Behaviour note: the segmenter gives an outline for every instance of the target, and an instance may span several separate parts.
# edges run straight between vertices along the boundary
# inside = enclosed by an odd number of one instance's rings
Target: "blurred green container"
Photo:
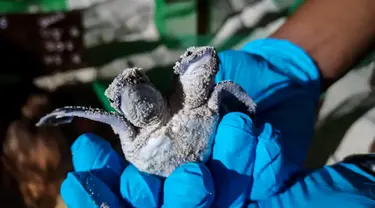
[[[102,104],[104,108],[105,109],[109,111],[115,111],[115,109],[111,107],[111,106],[107,98],[104,94],[104,93],[106,89],[110,83],[110,81],[102,81],[96,80],[98,81],[94,81],[92,85],[93,87],[93,89],[99,100]]]
[[[0,0],[0,14],[21,13],[42,12],[67,11],[66,10],[68,9],[67,2],[66,0],[39,0],[29,1],[31,0],[18,1]]]

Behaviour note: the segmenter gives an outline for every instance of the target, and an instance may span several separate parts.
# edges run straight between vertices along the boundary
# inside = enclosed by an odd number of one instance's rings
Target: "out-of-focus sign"
[[[39,60],[43,68],[39,74],[48,74],[53,72],[62,71],[85,67],[85,62],[82,56],[84,47],[83,44],[83,32],[81,11],[71,11],[69,12],[46,13],[40,14],[8,14],[0,15],[0,36],[6,40],[11,42],[22,50],[26,51]]]

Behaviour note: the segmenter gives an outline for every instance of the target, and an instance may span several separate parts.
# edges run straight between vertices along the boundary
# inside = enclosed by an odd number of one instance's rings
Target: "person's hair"
[[[56,171],[58,171],[63,161],[63,153],[67,153],[67,147],[64,141],[64,139],[59,129],[48,127],[35,127],[35,124],[27,119],[22,119],[12,122],[9,126],[3,148],[3,154],[6,158],[8,160],[14,161],[12,165],[12,172],[22,174],[25,172],[27,176],[22,176],[23,180],[26,177],[32,180],[36,179],[37,175],[46,179],[54,179],[56,176]]]
[[[18,183],[25,202],[30,207],[53,207],[57,198],[58,200],[60,186],[68,171],[71,170],[71,158],[68,146],[64,137],[61,131],[58,127],[35,127],[35,121],[40,115],[44,113],[43,107],[47,103],[40,97],[34,97],[23,109],[23,117],[12,122],[9,126],[7,130],[5,139],[3,143],[3,154],[1,159],[3,164],[7,171],[13,175]]]

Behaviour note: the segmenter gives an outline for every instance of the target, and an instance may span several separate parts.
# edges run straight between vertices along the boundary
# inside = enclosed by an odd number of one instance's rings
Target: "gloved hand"
[[[284,186],[284,182],[294,173],[301,168],[312,138],[315,116],[315,110],[319,94],[319,74],[312,60],[299,48],[289,42],[270,39],[252,41],[239,51],[226,51],[219,54],[221,65],[215,81],[231,80],[241,85],[257,103],[258,107],[255,122],[261,124],[255,128],[251,119],[241,113],[232,113],[225,116],[219,125],[212,153],[212,157],[207,164],[209,172],[205,166],[196,164],[187,164],[180,167],[165,180],[164,185],[161,179],[140,173],[131,165],[127,166],[123,160],[106,144],[92,135],[84,135],[72,146],[75,172],[71,173],[64,182],[61,190],[64,201],[71,207],[85,207],[100,206],[104,202],[114,207],[129,204],[136,207],[156,207],[160,205],[178,207],[182,206],[191,207],[207,207],[214,203],[213,207],[240,207],[248,200],[261,200],[273,195]],[[213,192],[215,196],[213,201]]]
[[[72,146],[74,172],[69,173],[61,188],[62,197],[68,207],[157,207],[161,206],[166,207],[210,207],[213,203],[215,194],[226,195],[226,200],[222,200],[218,207],[228,207],[236,202],[242,204],[245,200],[245,189],[250,186],[251,177],[245,173],[251,173],[255,144],[252,121],[248,116],[241,113],[229,113],[223,117],[219,124],[211,159],[207,165],[190,163],[181,166],[174,171],[166,180],[140,172],[132,165],[127,164],[110,146],[108,142],[92,134],[85,134],[78,138]],[[213,171],[218,178],[216,182],[212,179],[209,169]],[[214,189],[214,183],[221,184]]]
[[[316,109],[320,92],[319,73],[314,63],[305,52],[295,45],[285,41],[270,39],[251,41],[240,51],[227,51],[220,54],[221,67],[217,76],[217,81],[230,79],[242,86],[258,105],[257,112],[254,122],[255,126],[253,130],[256,141],[253,172],[246,175],[251,175],[251,186],[247,188],[246,200],[243,204],[249,207],[275,208],[282,207],[375,207],[375,176],[371,175],[355,165],[344,162],[331,166],[327,166],[307,174],[302,169],[313,135]],[[225,200],[226,196],[224,195],[216,194],[215,201]],[[220,187],[221,183],[215,183],[215,188]],[[212,175],[215,180],[216,174],[213,170]]]
[[[287,189],[280,193],[260,201],[249,203],[247,207],[252,208],[258,207],[267,208],[290,207],[302,208],[303,207],[308,207],[331,208],[331,207],[370,208],[375,207],[375,175],[372,175],[360,168],[356,165],[344,162],[343,162],[330,166],[326,166],[322,168],[306,174],[293,184]]]
[[[229,79],[241,85],[253,99],[257,105],[256,115],[254,122],[257,128],[256,132],[257,141],[256,154],[254,162],[254,169],[251,174],[253,183],[248,195],[248,200],[252,201],[265,199],[279,191],[290,177],[302,169],[314,132],[316,110],[320,93],[320,77],[318,69],[310,57],[299,47],[287,41],[267,38],[250,42],[238,51],[225,51],[219,54],[221,64],[216,80],[220,81]],[[217,193],[216,198],[222,198]]]

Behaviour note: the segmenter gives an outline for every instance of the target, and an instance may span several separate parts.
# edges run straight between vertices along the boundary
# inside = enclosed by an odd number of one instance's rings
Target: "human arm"
[[[271,35],[272,38],[288,40],[301,47],[310,55],[317,65],[322,75],[323,84],[323,91],[335,81],[345,74],[354,64],[372,48],[375,40],[375,1],[371,0],[306,0],[306,2],[289,18],[287,22]]]

